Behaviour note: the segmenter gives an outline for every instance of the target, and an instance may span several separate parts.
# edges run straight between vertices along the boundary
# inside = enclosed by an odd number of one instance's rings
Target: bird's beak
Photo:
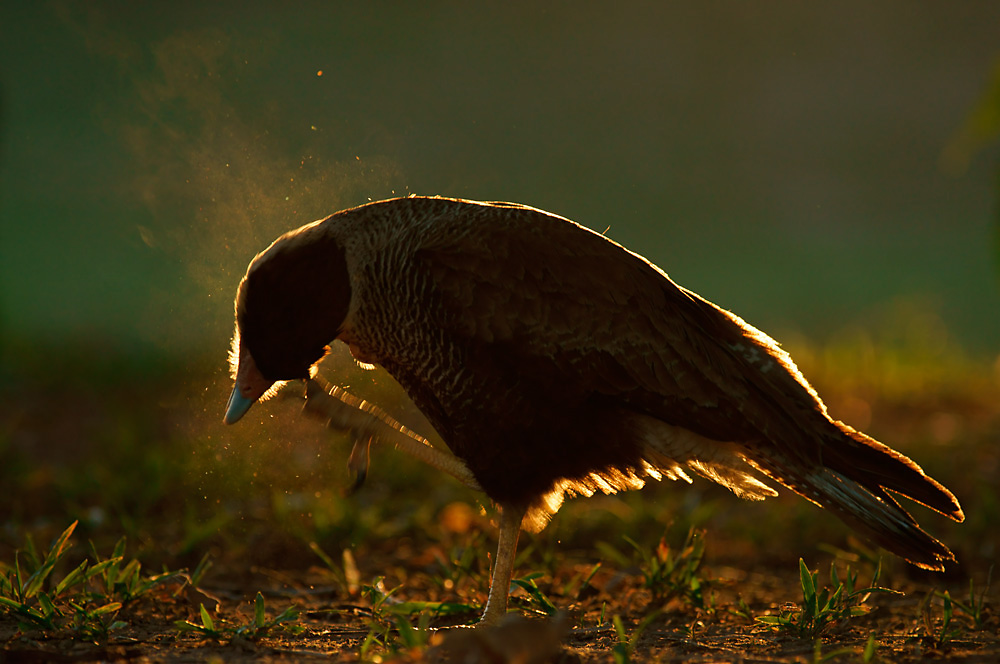
[[[263,394],[269,389],[273,383],[262,376],[249,352],[241,351],[235,384],[234,388],[228,402],[224,419],[225,424],[232,424],[238,421]]]

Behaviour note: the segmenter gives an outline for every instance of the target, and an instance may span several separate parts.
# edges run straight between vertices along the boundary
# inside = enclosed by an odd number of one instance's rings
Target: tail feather
[[[957,521],[965,519],[962,509],[953,494],[926,474],[909,458],[840,422],[834,422],[836,428],[823,447],[822,464],[805,468],[797,456],[794,460],[771,450],[755,449],[747,461],[771,478],[814,503],[831,511],[849,526],[889,551],[924,569],[943,571],[945,562],[956,560],[946,546],[925,532],[914,519],[887,491],[904,495]]]
[[[920,466],[904,455],[839,421],[833,421],[838,430],[832,444],[824,448],[824,465],[872,490],[883,488],[903,495],[958,522],[962,522],[965,518],[959,502],[951,492],[938,482],[925,474]]]
[[[943,572],[945,561],[955,562],[954,555],[945,545],[925,532],[907,511],[901,507],[897,501],[881,489],[871,490],[833,470],[825,469],[809,479],[824,498],[824,506],[834,512],[842,521],[881,546],[921,568]]]

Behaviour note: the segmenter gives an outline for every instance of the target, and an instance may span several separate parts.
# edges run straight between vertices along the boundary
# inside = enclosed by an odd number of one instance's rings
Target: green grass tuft
[[[868,587],[857,589],[858,573],[851,570],[848,565],[845,579],[841,581],[835,565],[831,565],[830,575],[832,587],[818,586],[818,572],[811,572],[800,557],[799,562],[799,575],[803,598],[802,607],[782,609],[778,616],[758,616],[757,621],[778,630],[803,638],[813,640],[832,627],[845,624],[857,616],[865,615],[869,611],[863,606],[873,592],[903,594],[898,591],[877,586],[881,571],[881,566],[876,567],[871,583]]]

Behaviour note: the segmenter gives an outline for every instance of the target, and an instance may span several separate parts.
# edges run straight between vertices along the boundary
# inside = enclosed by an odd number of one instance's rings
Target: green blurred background
[[[2,87],[2,330],[7,341],[179,362],[214,354],[221,363],[231,320],[231,295],[248,260],[279,232],[370,199],[413,193],[520,201],[570,217],[649,257],[678,281],[779,336],[786,329],[819,337],[903,298],[917,298],[935,311],[963,345],[994,354],[1000,334],[1000,303],[992,238],[994,150],[969,162],[946,159],[945,150],[984,88],[1000,49],[1000,3],[623,3],[302,3],[290,8],[280,3],[7,2],[0,11],[0,80]]]
[[[868,405],[888,392],[969,384],[965,395],[995,390],[1000,316],[996,244],[997,152],[967,121],[988,86],[1000,53],[1000,2],[783,2],[614,3],[574,2],[463,3],[3,2],[0,14],[0,478],[22,489],[0,505],[0,523],[27,523],[41,513],[144,519],[181,494],[203,501],[176,538],[205,536],[224,501],[271,495],[263,514],[303,513],[332,525],[357,515],[338,501],[330,473],[343,464],[343,450],[322,458],[322,442],[292,448],[291,418],[268,403],[239,427],[223,428],[220,417],[230,388],[225,366],[235,288],[249,259],[279,233],[346,207],[410,192],[522,202],[572,218],[645,255],[677,280],[796,348],[847,348],[803,362],[852,377],[843,383],[820,371],[820,380],[842,396],[830,411],[880,436],[893,423]],[[940,405],[916,409],[930,418],[912,437],[938,442],[958,440],[967,429],[949,425],[982,412],[989,433],[994,410],[974,404],[938,422]],[[340,353],[329,378],[371,394],[392,388],[377,372],[364,379]],[[940,369],[940,360],[957,357],[986,371],[973,382]],[[290,477],[301,478],[306,503],[291,503]],[[908,349],[911,354],[879,361],[884,343]],[[242,502],[229,515],[254,512]],[[277,452],[260,448],[270,434]],[[65,458],[63,471],[44,465]]]

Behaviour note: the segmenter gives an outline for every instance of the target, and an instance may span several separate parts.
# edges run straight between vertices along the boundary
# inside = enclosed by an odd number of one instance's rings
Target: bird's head
[[[235,385],[227,406],[224,422],[231,424],[239,420],[256,401],[269,398],[285,381],[312,377],[315,365],[329,351],[329,345],[339,334],[346,318],[351,295],[346,259],[342,248],[317,222],[280,237],[266,250],[254,258],[239,286],[236,299],[236,326],[230,353],[230,365]]]

